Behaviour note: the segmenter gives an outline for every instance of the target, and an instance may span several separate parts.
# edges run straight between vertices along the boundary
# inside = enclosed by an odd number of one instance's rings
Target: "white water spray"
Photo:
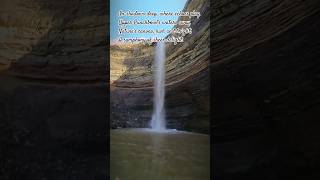
[[[161,42],[157,44],[155,53],[154,74],[154,90],[153,109],[153,113],[151,123],[151,128],[154,130],[159,131],[164,130],[166,129],[165,114],[164,102],[165,96],[165,64],[166,56],[165,47],[165,43]]]

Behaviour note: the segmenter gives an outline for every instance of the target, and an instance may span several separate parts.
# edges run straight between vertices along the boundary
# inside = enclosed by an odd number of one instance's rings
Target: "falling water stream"
[[[150,124],[150,128],[144,128],[118,129],[110,131],[110,158],[111,162],[110,173],[111,180],[210,180],[210,139],[208,135],[175,130],[166,128],[166,122],[164,102],[165,102],[165,66],[166,52],[164,43],[158,43],[156,47],[154,67],[154,87],[153,112]]]
[[[165,63],[166,57],[165,44],[161,42],[157,44],[155,53],[154,74],[154,94],[153,109],[153,113],[151,123],[151,128],[154,130],[158,131],[162,131],[166,129],[165,118],[165,110],[164,106],[165,96]]]

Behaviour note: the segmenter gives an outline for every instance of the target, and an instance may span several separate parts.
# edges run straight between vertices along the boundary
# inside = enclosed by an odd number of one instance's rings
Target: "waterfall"
[[[154,71],[154,88],[153,109],[153,113],[151,123],[151,129],[159,131],[164,130],[166,129],[165,118],[165,109],[164,105],[165,95],[165,59],[166,61],[165,43],[161,42],[158,42],[156,48],[155,54]]]

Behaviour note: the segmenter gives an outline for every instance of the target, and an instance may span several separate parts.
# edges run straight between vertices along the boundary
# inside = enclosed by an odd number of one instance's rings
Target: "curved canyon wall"
[[[0,118],[1,143],[0,155],[4,161],[1,165],[0,179],[107,179],[106,171],[107,167],[105,156],[107,149],[106,144],[107,110],[108,105],[107,80],[108,54],[107,49],[108,29],[107,24],[109,19],[107,14],[108,4],[103,0],[5,0],[1,2],[0,13]]]
[[[2,34],[5,35],[1,43],[1,66],[7,65],[12,75],[24,78],[51,80],[69,80],[73,81],[78,80],[97,80],[106,79],[106,66],[107,68],[106,53],[107,33],[105,32],[108,21],[105,10],[107,6],[103,0],[90,0],[86,1],[76,0],[72,0],[67,2],[60,0],[53,2],[37,0],[31,0],[23,1],[15,0],[13,1],[5,0],[4,7],[0,12],[1,16],[0,22]]]
[[[213,5],[213,13],[212,26],[214,38],[210,38],[213,45],[211,63],[212,99],[213,118],[212,127],[212,134],[214,139],[213,152],[213,177],[219,179],[267,179],[319,179],[319,168],[320,146],[318,140],[320,136],[319,131],[319,98],[320,48],[319,44],[320,22],[319,1],[312,0],[300,1],[261,0],[257,1],[217,0]]]
[[[168,127],[177,129],[208,133],[209,129],[209,52],[209,22],[209,5],[208,1],[202,0],[200,1],[188,1],[185,6],[184,11],[190,11],[195,10],[201,12],[202,16],[198,19],[192,21],[193,34],[185,37],[185,42],[181,44],[173,45],[173,43],[166,44],[167,57],[166,62],[166,93],[165,102]],[[154,45],[123,45],[111,45],[110,68],[110,77],[111,85],[110,89],[111,115],[111,128],[138,127],[148,127],[152,116],[153,90],[153,76],[152,72],[154,56]]]

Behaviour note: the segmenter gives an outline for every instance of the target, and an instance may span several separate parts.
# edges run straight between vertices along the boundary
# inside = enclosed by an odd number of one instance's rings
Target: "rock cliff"
[[[257,1],[217,0],[213,5],[212,23],[213,35],[211,42],[213,46],[211,62],[212,100],[213,119],[212,128],[214,142],[213,149],[213,176],[218,179],[259,179],[263,180],[292,179],[319,179],[319,172],[314,170],[319,169],[319,129],[317,121],[319,117],[319,89],[320,57],[319,34],[320,22],[319,1],[312,0],[300,1],[261,0]]]
[[[108,70],[107,50],[108,30],[108,2],[103,0],[11,0],[2,0],[0,8],[0,119],[1,143],[0,152],[1,156],[0,171],[0,179],[106,179],[107,164],[105,158],[107,149],[106,145],[107,109],[108,95],[107,90]]]
[[[28,0],[24,1],[18,0],[5,0],[4,6],[0,11],[0,28],[2,36],[0,49],[1,55],[1,65],[9,68],[10,74],[24,78],[52,80],[98,80],[107,78],[105,75],[107,64],[105,52],[107,48],[106,29],[108,18],[106,14],[106,3],[102,0],[71,0],[67,2],[60,0],[54,2],[43,0]]]
[[[185,43],[174,45],[171,43],[166,45],[167,56],[166,63],[166,116],[168,127],[183,130],[187,130],[208,133],[209,129],[209,57],[210,53],[209,46],[210,33],[209,8],[209,1],[201,0],[203,1],[188,1],[185,6],[184,11],[191,11],[193,10],[201,12],[202,16],[198,19],[192,21],[193,34],[185,37]],[[111,109],[111,128],[128,127],[147,127],[152,115],[153,91],[153,76],[152,72],[154,56],[154,45],[113,45],[110,50],[110,67],[111,91],[110,95]]]

